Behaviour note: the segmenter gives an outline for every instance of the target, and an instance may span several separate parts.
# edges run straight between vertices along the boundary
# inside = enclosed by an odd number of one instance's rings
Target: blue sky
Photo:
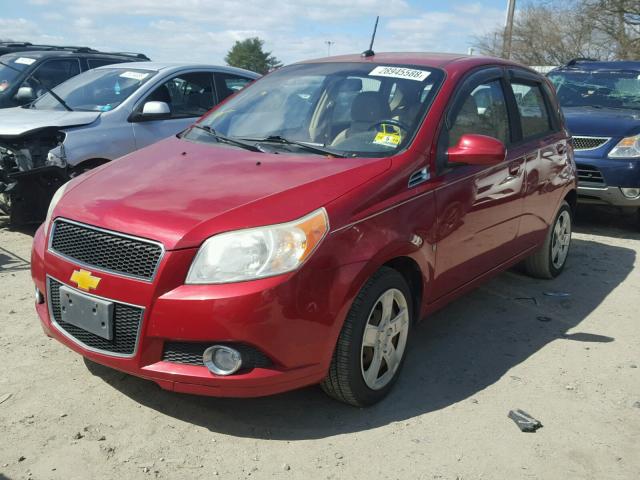
[[[266,41],[266,48],[285,63],[327,55],[327,40],[335,42],[331,47],[331,54],[362,52],[367,47],[375,16],[381,16],[376,45],[377,51],[429,51],[466,52],[474,37],[504,22],[506,0],[446,2],[407,0],[99,0],[0,0],[0,38],[45,43],[89,46],[106,50],[144,52],[154,60],[223,63],[224,55],[236,40],[258,35]]]

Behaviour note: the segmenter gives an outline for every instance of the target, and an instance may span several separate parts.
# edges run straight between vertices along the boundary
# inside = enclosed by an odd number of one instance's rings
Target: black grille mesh
[[[609,138],[603,137],[577,137],[573,136],[574,150],[586,150],[595,149],[603,145],[608,142]]]
[[[93,267],[151,280],[163,251],[159,245],[125,237],[66,222],[62,220],[57,220],[54,225],[51,247],[54,251],[72,259]]]
[[[253,368],[269,368],[272,364],[271,360],[260,351],[248,345],[212,342],[207,343],[189,342],[167,342],[164,347],[163,360],[169,362],[193,365],[198,366],[204,366],[202,358],[204,351],[209,347],[213,345],[227,345],[235,349],[241,354],[242,360],[242,367],[240,371]]]
[[[60,297],[59,290],[62,284],[49,278],[49,296],[52,313],[56,323],[70,335],[86,346],[108,352],[126,355],[132,355],[135,350],[138,333],[143,315],[143,309],[114,302],[113,334],[113,340],[108,340],[70,324],[62,321],[60,307]]]

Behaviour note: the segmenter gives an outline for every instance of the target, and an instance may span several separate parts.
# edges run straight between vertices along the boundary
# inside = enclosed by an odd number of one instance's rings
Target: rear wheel
[[[413,316],[411,292],[404,278],[397,271],[383,266],[365,285],[356,298],[341,331],[334,353],[328,375],[321,385],[326,393],[336,399],[355,406],[365,406],[374,404],[384,398],[391,389],[399,374],[404,358]]]
[[[560,274],[564,267],[567,259],[570,247],[573,219],[572,210],[567,202],[563,201],[554,221],[547,233],[544,244],[538,251],[525,260],[523,265],[526,272],[533,277],[550,279],[555,277]]]

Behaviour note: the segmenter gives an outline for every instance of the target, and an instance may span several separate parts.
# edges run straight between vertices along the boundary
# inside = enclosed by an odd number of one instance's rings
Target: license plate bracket
[[[61,317],[63,321],[108,340],[113,340],[113,315],[114,303],[91,296],[83,294],[66,286],[62,286],[59,291],[60,293],[60,301]]]

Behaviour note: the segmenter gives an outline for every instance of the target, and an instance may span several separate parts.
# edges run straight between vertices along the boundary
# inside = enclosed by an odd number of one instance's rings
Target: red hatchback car
[[[576,184],[572,146],[550,83],[534,71],[499,59],[452,55],[395,53],[330,58],[294,64],[271,73],[229,99],[184,132],[69,181],[55,196],[46,221],[35,234],[31,270],[36,287],[37,310],[46,333],[93,361],[155,382],[166,390],[216,396],[261,396],[319,383],[329,395],[356,406],[370,405],[386,395],[399,374],[414,323],[489,277],[519,262],[533,276],[551,278],[562,272],[569,251]]]

